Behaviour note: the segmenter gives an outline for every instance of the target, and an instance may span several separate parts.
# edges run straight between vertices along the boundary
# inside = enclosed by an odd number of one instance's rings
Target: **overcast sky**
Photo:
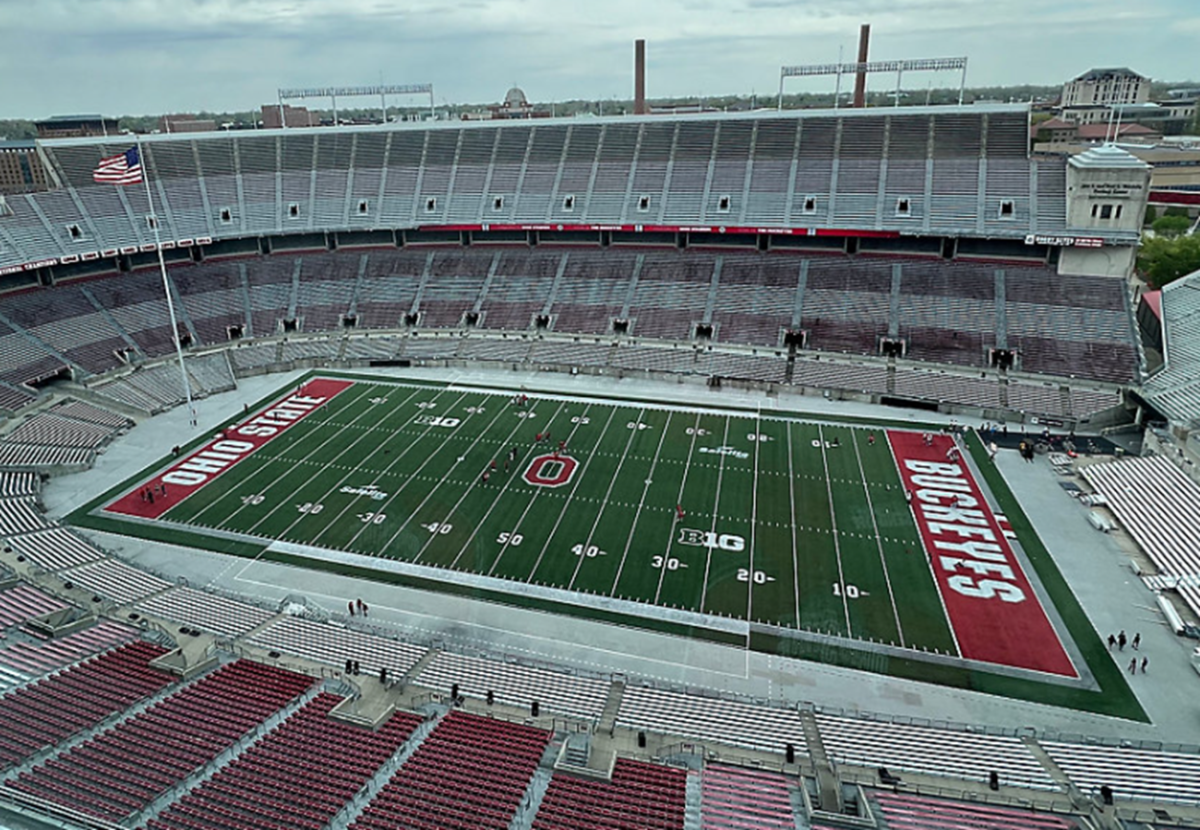
[[[496,102],[510,85],[520,85],[533,101],[624,98],[632,96],[632,40],[647,39],[649,97],[696,96],[752,92],[776,94],[781,64],[814,63],[854,58],[859,24],[872,23],[871,59],[969,56],[968,85],[1058,83],[1093,66],[1126,66],[1159,80],[1199,79],[1200,1],[1182,0],[858,0],[850,4],[830,0],[0,0],[0,118],[37,118],[56,114],[99,112],[111,115],[250,109],[274,100],[279,86],[433,83],[438,102]],[[905,87],[958,86],[957,72],[910,76]],[[788,82],[787,90],[832,90],[833,79]],[[890,90],[895,78],[879,75],[871,86]]]

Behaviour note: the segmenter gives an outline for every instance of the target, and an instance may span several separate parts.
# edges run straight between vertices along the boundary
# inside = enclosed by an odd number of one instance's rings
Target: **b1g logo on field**
[[[720,534],[708,531],[703,531],[687,528],[680,528],[678,543],[685,545],[705,547],[711,549],[718,549],[731,552],[741,552],[745,550],[745,539],[741,536],[730,534]]]
[[[575,459],[568,456],[543,455],[533,459],[523,475],[524,480],[531,485],[547,487],[559,487],[569,482],[575,473],[578,463]]]

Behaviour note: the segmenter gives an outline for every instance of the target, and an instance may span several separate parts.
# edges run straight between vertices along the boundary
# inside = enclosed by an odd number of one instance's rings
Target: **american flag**
[[[143,182],[142,168],[137,148],[133,147],[119,154],[102,159],[93,172],[93,178],[95,182],[105,184],[128,185],[139,184]]]

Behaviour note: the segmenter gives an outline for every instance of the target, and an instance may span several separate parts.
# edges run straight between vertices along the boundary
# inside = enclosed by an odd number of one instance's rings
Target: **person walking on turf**
[[[1123,651],[1126,644],[1128,640],[1126,634],[1124,630],[1121,630],[1118,635],[1118,646],[1120,651]]]
[[[1148,663],[1148,657],[1143,656],[1141,663],[1141,671],[1144,675],[1147,669]]]
[[[1111,652],[1116,644],[1116,636],[1110,633],[1107,640],[1108,644],[1109,651]]]
[[[1131,644],[1133,649],[1138,651],[1140,644],[1140,632],[1134,634]]]
[[[1137,666],[1137,659],[1133,658],[1130,662],[1128,669],[1131,674],[1135,674]]]

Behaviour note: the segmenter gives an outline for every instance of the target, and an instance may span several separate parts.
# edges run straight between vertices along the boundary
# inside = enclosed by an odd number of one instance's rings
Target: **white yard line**
[[[755,536],[757,517],[757,502],[760,448],[763,438],[761,430],[761,411],[756,411],[754,451],[754,468],[752,490],[752,511],[750,531],[750,537],[748,542],[749,556],[746,619],[748,623],[753,620],[752,611],[754,579],[755,569],[754,562]]]
[[[602,431],[583,466],[576,475],[573,485],[546,540],[525,581],[533,583],[533,577],[545,555],[560,525],[570,506],[578,487],[585,477],[588,468],[591,462],[596,456],[596,449],[601,445],[614,417],[620,409],[613,407]],[[578,429],[579,423],[572,429],[571,436]]]
[[[613,586],[608,595],[614,595],[629,554],[649,489],[653,481],[654,474],[665,438],[671,425],[671,421],[674,413],[668,412],[667,422],[664,426],[644,484],[643,491],[636,510],[634,520],[626,541],[619,566],[613,581]]]
[[[896,625],[901,647],[906,646],[903,630],[887,563],[883,548],[883,541],[880,534],[876,517],[858,442],[858,430],[853,430],[852,436],[861,479],[871,518],[881,564]]]
[[[853,636],[845,587],[845,581],[838,534],[836,515],[832,493],[832,483],[830,475],[823,432],[823,428],[818,424],[818,431],[821,454],[825,472],[830,511],[832,534],[838,568],[841,599],[843,604],[848,638]]]
[[[186,523],[190,524],[194,523],[202,526],[206,526],[199,520],[222,499],[218,498],[192,517]],[[341,429],[320,443],[313,447],[311,451],[306,454],[302,460],[306,460],[336,438],[343,431]],[[249,485],[255,478],[261,474],[265,474],[270,465],[265,463],[264,466],[252,473],[243,480],[242,485]],[[237,516],[247,505],[241,506],[221,519],[222,526],[231,519]],[[365,383],[360,394],[352,398],[347,406],[352,406],[364,395],[370,393]],[[263,490],[256,494],[266,493],[270,488],[277,480],[277,478]],[[354,419],[355,421],[372,410],[368,409]],[[267,442],[262,448],[269,447],[271,442]],[[327,424],[327,420],[319,422]],[[181,504],[187,503],[185,499]]]
[[[479,528],[490,514],[496,502],[507,488],[514,478],[510,476],[503,486],[485,515],[484,519],[478,524],[475,527],[467,541],[456,556],[451,564],[451,568],[456,563],[457,563],[463,552],[477,533]],[[468,496],[473,492],[475,487],[480,485],[480,481],[477,476],[468,486],[446,515],[441,523],[448,522]],[[518,418],[513,428],[509,431],[501,445],[503,451],[506,451],[513,439],[513,437],[522,426],[524,419]],[[431,533],[429,538],[421,547],[417,554],[412,561],[416,562],[419,561],[427,549],[435,540],[436,536]],[[474,447],[475,443],[490,431],[491,427],[496,423],[494,419],[491,425],[481,434],[471,446]],[[432,490],[423,502],[418,506],[417,510],[419,510],[433,494]],[[447,479],[443,476],[443,480],[436,486],[439,487]],[[445,475],[448,477],[453,469]],[[513,412],[510,406],[508,411]],[[416,516],[415,510],[412,517]],[[398,536],[400,531],[396,531]]]
[[[710,528],[711,538],[715,537],[719,515],[719,508],[726,455],[722,453],[720,457],[717,485],[715,489],[711,523]],[[701,595],[698,610],[704,613],[713,551],[713,547],[707,547],[706,561]],[[725,428],[720,446],[728,446],[728,440],[730,425],[732,418],[726,416]]]
[[[380,476],[385,475],[411,451],[434,427],[430,425],[386,466],[382,472],[376,473],[372,472],[370,477],[377,480]],[[367,430],[364,435],[357,439],[330,462],[319,467],[317,471],[303,486],[324,474],[334,463],[348,452],[362,440],[371,436],[372,430]],[[352,499],[332,521],[327,522],[321,530],[307,542],[314,545],[336,522],[344,514],[358,503],[356,499]],[[335,492],[349,479],[360,474],[357,463],[353,470],[337,479],[320,498],[318,504]],[[283,539],[289,531],[305,518],[306,514],[302,514],[282,532],[275,534],[276,538]],[[384,444],[379,444],[359,462],[370,460],[383,448]],[[460,403],[465,396],[460,396],[451,406]],[[383,504],[379,504],[375,512],[382,512]],[[434,397],[435,401],[443,392],[439,391]],[[388,414],[396,412],[394,408]]]
[[[462,452],[438,482],[427,490],[424,498],[398,528],[379,549],[380,553],[388,548],[416,516],[421,509],[445,483],[452,473],[456,471],[461,461],[483,438],[494,424],[506,410],[500,406],[496,414],[489,423],[471,442]],[[444,441],[435,451],[430,453],[421,464],[395,492],[379,506],[376,512],[384,512],[412,482],[417,480],[420,473],[446,445]],[[344,546],[348,549],[371,526],[365,523]],[[422,439],[434,428],[431,424],[417,441]],[[474,419],[478,413],[469,414],[464,423]],[[454,404],[460,403],[465,395]],[[396,463],[394,460],[387,469]]]
[[[529,512],[542,494],[545,488],[536,487],[534,493],[514,525],[510,534],[509,540],[504,543],[488,571],[487,576],[492,575],[503,556],[512,545],[512,539],[522,525]],[[547,427],[557,418],[567,404],[562,401],[555,413],[547,423]],[[589,412],[589,405],[585,405],[584,413]]]
[[[801,629],[800,608],[800,572],[797,534],[795,484],[792,431],[791,425],[785,425],[787,437],[788,455],[788,476],[790,496],[793,570],[793,578],[795,593],[795,625],[797,629]]]
[[[609,485],[603,498],[601,506],[583,544],[585,552],[590,545],[596,530],[607,508],[608,501],[616,482],[619,477],[630,447],[638,432],[638,429],[631,429],[620,460],[615,471],[611,477]],[[571,590],[586,557],[581,555],[578,559],[567,587]],[[637,422],[640,423],[645,411],[644,407],[638,411]]]
[[[671,526],[665,549],[662,555],[662,563],[660,567],[660,572],[654,598],[654,605],[659,604],[663,582],[667,569],[667,564],[670,558],[671,547],[674,541],[678,519],[677,515]],[[681,504],[695,450],[696,439],[698,435],[701,413],[697,412],[695,422],[692,429],[691,441],[683,475],[677,496],[677,505]]]

